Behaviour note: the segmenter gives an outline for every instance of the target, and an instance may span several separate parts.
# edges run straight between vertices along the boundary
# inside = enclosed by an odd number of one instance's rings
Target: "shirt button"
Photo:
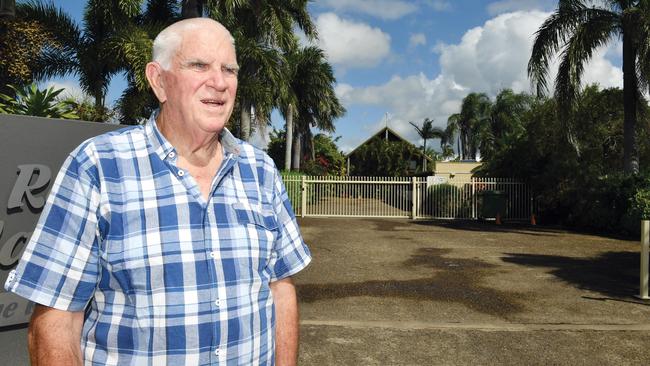
[[[214,252],[210,252],[210,254],[209,254],[211,258],[215,258],[216,257],[216,253]]]
[[[219,349],[215,349],[214,353],[217,357],[218,355],[219,357],[220,351]]]
[[[181,177],[184,176],[185,172],[183,170],[179,170],[177,174]]]
[[[173,151],[169,153],[168,156],[168,157],[173,159],[176,155],[175,152],[174,153]]]

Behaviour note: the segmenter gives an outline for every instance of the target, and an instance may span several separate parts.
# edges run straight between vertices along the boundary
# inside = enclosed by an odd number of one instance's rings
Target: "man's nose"
[[[210,75],[208,79],[206,84],[209,86],[214,88],[218,90],[224,90],[227,88],[227,84],[223,70],[219,69],[217,69],[210,72]]]

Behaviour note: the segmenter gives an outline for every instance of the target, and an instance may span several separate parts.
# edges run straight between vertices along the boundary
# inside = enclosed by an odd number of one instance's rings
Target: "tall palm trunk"
[[[293,149],[293,156],[292,169],[297,171],[300,170],[301,150],[301,134],[302,133],[298,132],[294,134]]]
[[[315,161],[316,157],[315,154],[315,149],[314,138],[313,134],[310,133],[309,136],[309,148],[311,161]]]
[[[635,130],[637,119],[638,91],[635,63],[637,51],[632,39],[631,30],[625,29],[623,36],[623,63],[624,83],[623,87],[624,93],[624,172],[630,174],[637,174],[639,170],[638,151],[635,136]]]
[[[94,107],[95,111],[95,113],[93,117],[93,121],[96,122],[105,122],[107,121],[102,121],[102,117],[104,116],[104,112],[105,106],[104,107],[105,100],[104,93],[100,90],[96,90],[93,94],[93,96],[95,103]]]
[[[287,113],[286,124],[285,149],[285,154],[284,169],[288,172],[291,168],[292,149],[293,137],[293,105],[289,104]]]
[[[242,102],[240,124],[240,138],[244,141],[248,141],[250,136],[251,124],[251,108],[246,103]]]
[[[423,147],[423,172],[425,172],[427,171],[427,167],[426,150],[426,145],[427,139],[422,139],[424,140]]]

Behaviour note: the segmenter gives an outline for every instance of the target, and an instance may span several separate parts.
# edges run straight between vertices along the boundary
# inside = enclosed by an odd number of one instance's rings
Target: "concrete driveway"
[[[429,222],[383,219],[325,219],[307,218],[300,221],[303,234],[314,255],[312,265],[296,277],[300,301],[302,325],[300,365],[650,365],[650,302],[637,300],[639,271],[639,242],[530,226],[467,222]]]

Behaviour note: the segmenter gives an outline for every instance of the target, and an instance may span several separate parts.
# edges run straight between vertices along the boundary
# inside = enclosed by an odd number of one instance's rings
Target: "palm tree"
[[[441,128],[432,126],[434,121],[428,118],[424,118],[423,122],[421,127],[410,121],[409,122],[416,130],[418,134],[423,140],[423,171],[427,171],[427,161],[426,157],[427,147],[426,147],[428,139],[438,138],[442,140],[445,139],[445,131]]]
[[[453,145],[455,138],[456,140],[456,144],[458,151],[458,157],[463,158],[463,154],[464,148],[461,141],[459,132],[460,130],[459,122],[460,118],[460,114],[456,113],[449,116],[447,121],[447,125],[445,129],[445,134],[444,139],[441,140],[441,145]]]
[[[323,131],[334,132],[333,120],[343,115],[345,111],[339,102],[334,92],[333,85],[336,81],[331,67],[327,61],[323,51],[317,47],[311,46],[301,48],[297,46],[297,39],[295,46],[285,54],[283,81],[278,91],[278,100],[280,112],[286,120],[285,170],[291,169],[292,155],[295,157],[293,165],[297,170],[299,168],[302,149],[303,133],[309,138],[310,151],[313,152],[310,126],[317,127]],[[294,147],[294,137],[298,143]],[[295,154],[291,153],[295,150]]]
[[[153,40],[162,29],[180,19],[179,4],[174,0],[148,0],[144,12],[133,18],[131,22],[115,35],[111,43],[111,47],[120,63],[125,67],[128,84],[117,103],[119,111],[121,124],[133,124],[146,118],[158,107],[158,102],[149,87],[145,74],[145,66],[152,58],[152,48]]]
[[[524,123],[525,113],[530,110],[534,100],[531,95],[523,93],[515,93],[509,89],[504,89],[497,95],[494,103],[491,108],[488,128],[480,135],[479,149],[483,159],[488,160],[499,152],[507,149],[508,145],[518,138],[525,132]]]
[[[96,111],[105,111],[105,98],[110,81],[114,75],[124,70],[124,66],[113,56],[111,46],[112,38],[118,30],[128,25],[130,18],[138,14],[140,2],[136,0],[126,1],[110,1],[90,0],[85,7],[83,22],[83,30],[79,28],[71,18],[61,10],[56,9],[53,3],[44,3],[40,1],[29,1],[17,5],[17,15],[22,19],[36,21],[43,25],[60,47],[50,47],[42,50],[34,76],[37,81],[57,76],[64,76],[70,73],[78,76],[80,86],[84,92],[93,97]],[[101,112],[97,119],[102,119]]]
[[[448,120],[448,126],[455,125],[459,132],[459,143],[461,154],[461,159],[476,159],[479,150],[480,142],[482,138],[488,130],[491,105],[489,98],[485,93],[470,93],[463,99],[460,112],[456,114],[451,115]]]
[[[255,1],[225,0],[204,2],[209,16],[219,21],[230,30],[236,40],[240,69],[239,75],[240,87],[239,99],[240,121],[240,137],[245,140],[249,139],[251,128],[251,111],[255,110],[255,119],[258,127],[263,127],[270,119],[270,113],[274,106],[274,86],[280,85],[283,61],[281,51],[289,50],[294,42],[294,27],[300,28],[311,39],[316,38],[316,29],[307,10],[308,0],[259,0]]]
[[[639,85],[648,85],[650,46],[650,0],[610,0],[594,3],[589,6],[586,0],[559,0],[557,10],[545,21],[537,32],[528,66],[528,73],[536,87],[539,96],[548,91],[547,75],[550,63],[556,53],[560,52],[561,59],[555,83],[555,96],[558,102],[562,120],[566,121],[575,103],[584,69],[585,63],[589,61],[595,50],[616,38],[622,38],[624,106],[624,172],[634,174],[639,172],[638,152],[635,136],[639,98]],[[570,124],[565,121],[565,128],[569,141],[573,143],[579,154],[579,148],[573,139]]]

